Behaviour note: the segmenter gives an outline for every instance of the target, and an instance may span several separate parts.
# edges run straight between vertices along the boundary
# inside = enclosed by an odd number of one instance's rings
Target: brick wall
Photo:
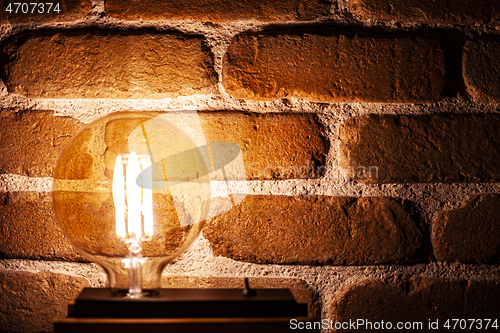
[[[59,14],[6,13],[7,0],[0,7],[0,122],[0,332],[34,332],[50,330],[53,317],[66,315],[66,304],[85,286],[105,286],[107,277],[98,267],[85,261],[66,240],[54,216],[51,192],[55,164],[69,139],[86,124],[109,113],[126,110],[164,112],[181,109],[197,110],[208,141],[233,142],[241,148],[248,181],[245,198],[240,205],[209,220],[202,236],[192,249],[164,271],[164,286],[227,287],[240,286],[242,277],[252,277],[252,283],[261,287],[289,286],[299,300],[309,303],[310,314],[339,323],[362,319],[376,325],[358,327],[379,332],[381,323],[423,323],[413,331],[429,330],[430,323],[440,322],[438,331],[449,331],[444,325],[447,319],[496,319],[500,322],[500,6],[497,0],[413,0],[175,1],[61,0]],[[93,163],[92,157],[75,160],[76,172],[84,179]],[[331,323],[323,331],[336,330]]]

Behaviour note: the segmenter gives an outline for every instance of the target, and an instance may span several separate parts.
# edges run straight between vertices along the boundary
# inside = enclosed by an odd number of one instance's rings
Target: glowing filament
[[[138,239],[145,237],[151,237],[153,234],[153,213],[152,190],[152,173],[145,173],[144,170],[151,166],[149,156],[143,157],[139,157],[134,151],[124,158],[119,155],[116,160],[112,186],[116,220],[116,233],[120,238],[134,237]],[[124,175],[124,165],[125,163],[125,178]]]
[[[130,236],[134,236],[138,238],[142,237],[141,226],[141,188],[137,184],[136,180],[140,173],[141,172],[136,153],[132,152],[128,157],[128,162],[126,166],[126,189],[127,197],[128,219],[128,232]]]
[[[143,158],[140,162],[141,168],[144,171],[141,173],[142,201],[142,211],[144,219],[144,232],[146,237],[151,237],[153,234],[153,211],[152,188],[152,168],[149,168],[150,172],[146,174],[145,170],[152,165],[148,157],[147,159]]]
[[[125,219],[125,188],[123,172],[123,167],[122,162],[120,154],[116,160],[113,178],[112,191],[114,204],[115,208],[116,228],[116,234],[120,237],[125,238],[127,234],[126,230]]]

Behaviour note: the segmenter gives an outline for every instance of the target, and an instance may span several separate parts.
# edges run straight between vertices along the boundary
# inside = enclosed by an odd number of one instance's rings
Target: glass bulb
[[[188,248],[200,233],[210,205],[209,158],[184,132],[159,114],[136,112],[119,112],[104,117],[85,126],[71,139],[60,158],[55,169],[53,191],[55,212],[63,231],[76,249],[89,259],[101,265],[107,272],[110,286],[114,291],[127,290],[128,297],[141,297],[146,294],[142,289],[153,290],[160,288],[163,268]]]

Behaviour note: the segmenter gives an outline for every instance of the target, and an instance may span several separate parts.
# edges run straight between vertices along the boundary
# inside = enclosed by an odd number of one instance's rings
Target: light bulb
[[[60,158],[55,169],[53,195],[56,215],[66,236],[77,250],[90,260],[99,264],[106,270],[110,287],[116,292],[124,290],[129,298],[141,297],[151,290],[160,289],[162,269],[188,248],[200,233],[210,205],[209,159],[184,132],[159,114],[136,112],[119,112],[101,118],[85,126],[71,139]]]

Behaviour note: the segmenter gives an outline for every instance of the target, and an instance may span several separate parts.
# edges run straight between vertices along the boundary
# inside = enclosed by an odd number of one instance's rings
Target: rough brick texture
[[[81,256],[75,252],[72,247],[66,239],[61,229],[55,220],[53,211],[52,196],[47,193],[25,192],[10,192],[12,193],[0,192],[0,257],[5,258],[19,258],[53,260],[84,260]]]
[[[263,114],[239,112],[221,112],[200,112],[199,117],[205,137],[208,142],[227,142],[237,144],[242,153],[247,179],[255,180],[272,179],[317,178],[323,176],[326,170],[325,164],[330,145],[329,141],[325,134],[325,129],[316,115],[311,114],[269,113]],[[56,175],[58,179],[90,179],[93,172],[101,172],[97,166],[93,170],[91,166],[105,164],[109,170],[104,172],[111,178],[117,153],[121,149],[127,149],[128,141],[127,135],[142,123],[138,120],[127,120],[125,116],[122,120],[115,120],[104,128],[97,128],[91,131],[87,130],[72,144],[72,152],[61,157],[67,166]],[[106,145],[99,143],[101,130],[105,131]]]
[[[216,82],[216,75],[213,68],[213,57],[204,44],[202,37],[168,33],[154,33],[128,34],[108,32],[96,33],[68,32],[49,35],[30,35],[12,38],[3,47],[3,78],[9,92],[44,98],[156,98],[175,97],[179,95],[204,94],[208,93],[213,89]]]
[[[55,117],[51,111],[21,111],[17,112],[10,110],[0,110],[0,121],[2,125],[0,128],[0,153],[2,157],[0,160],[0,173],[11,173],[35,177],[52,177],[55,165],[67,142],[81,126],[80,122],[74,119],[66,117]]]
[[[470,25],[477,23],[494,25],[500,23],[500,4],[495,0],[484,0],[480,1],[470,0],[443,0],[439,1],[429,0],[351,0],[350,5],[353,14],[363,20],[367,19],[387,22],[394,21],[429,23],[444,23]]]
[[[467,88],[468,93],[470,94],[474,101],[482,103],[500,103],[500,39],[494,40],[480,40],[468,41],[464,47],[463,66],[464,78]]]
[[[335,264],[340,265],[375,264],[404,261],[413,257],[416,251],[421,245],[422,237],[418,227],[401,205],[389,198],[365,198],[329,197],[314,196],[309,198],[284,196],[247,196],[241,204],[229,211],[212,219],[204,229],[204,235],[210,242],[215,255],[228,257],[233,259],[257,263],[298,264]]]
[[[272,179],[318,178],[324,175],[326,158],[330,144],[328,138],[324,135],[325,129],[319,122],[317,116],[310,114],[269,113],[263,114],[236,112],[206,112],[200,114],[200,118],[207,142],[229,142],[237,144],[241,150],[245,165],[247,179],[255,180]]]
[[[405,329],[397,329],[397,323],[422,323],[421,329],[415,326],[409,331],[420,332],[442,332],[453,331],[443,327],[447,319],[468,319],[487,318],[492,319],[489,328],[491,332],[493,320],[497,319],[500,313],[500,286],[497,282],[485,281],[412,278],[408,280],[398,280],[390,282],[376,281],[370,281],[347,287],[332,301],[331,316],[332,320],[341,322],[362,319],[366,321],[392,324],[392,330],[399,331],[406,331]],[[346,331],[380,332],[386,330],[374,327],[364,326],[354,330],[341,330]],[[433,322],[438,319],[439,329],[429,329],[429,320]],[[450,322],[452,329],[454,323]],[[472,323],[468,322],[467,328]],[[485,321],[482,328],[485,329]]]
[[[347,169],[350,177],[360,182],[375,183],[438,182],[494,182],[500,180],[500,116],[495,114],[456,115],[449,114],[436,114],[413,116],[373,115],[365,117],[348,119],[340,129],[341,149],[341,167]],[[472,135],[464,135],[464,133],[475,133]]]
[[[424,38],[381,38],[357,36],[296,34],[298,35],[239,35],[234,38],[224,58],[223,77],[223,84],[227,92],[238,98],[265,100],[290,97],[298,97],[313,101],[337,102],[341,101],[388,102],[426,102],[439,100],[445,83],[445,63],[444,54],[438,41]]]
[[[304,303],[308,305],[309,316],[320,318],[319,295],[308,286],[304,280],[287,278],[260,278],[249,278],[249,283],[251,288],[259,289],[280,288],[289,288],[295,299],[299,303]],[[164,277],[162,281],[162,288],[244,288],[244,279],[231,277],[193,277]]]
[[[329,13],[330,2],[323,0],[293,0],[289,1],[271,0],[248,1],[240,0],[207,0],[199,1],[191,0],[185,1],[175,0],[171,1],[151,0],[128,2],[117,0],[107,0],[106,5],[106,13],[112,17],[129,20],[177,20],[181,19],[198,20],[214,22],[221,22],[245,20],[274,21],[278,22],[287,21],[307,21]]]
[[[29,6],[15,5],[15,3],[24,3],[22,1],[8,0],[0,0],[0,24],[21,24],[36,23],[59,22],[64,22],[82,19],[90,12],[92,3],[91,0],[64,0],[54,1],[52,6],[48,5],[49,1],[32,1],[24,2]],[[10,2],[11,6],[11,12],[6,11]],[[31,4],[33,3],[37,3],[36,7]],[[57,3],[59,3],[59,7],[55,8]],[[54,10],[59,8],[59,12]],[[43,5],[37,4],[39,3],[43,3]]]
[[[48,332],[52,331],[52,322],[55,317],[63,317],[67,315],[67,310],[68,302],[74,299],[84,287],[90,287],[89,281],[84,278],[48,272],[32,273],[20,271],[5,271],[0,273],[0,324],[0,331],[5,332]]]
[[[500,241],[500,195],[496,194],[485,194],[476,196],[463,203],[459,209],[440,212],[433,224],[433,235],[432,239],[433,243],[434,253],[438,260],[453,260],[468,263],[499,263]]]

